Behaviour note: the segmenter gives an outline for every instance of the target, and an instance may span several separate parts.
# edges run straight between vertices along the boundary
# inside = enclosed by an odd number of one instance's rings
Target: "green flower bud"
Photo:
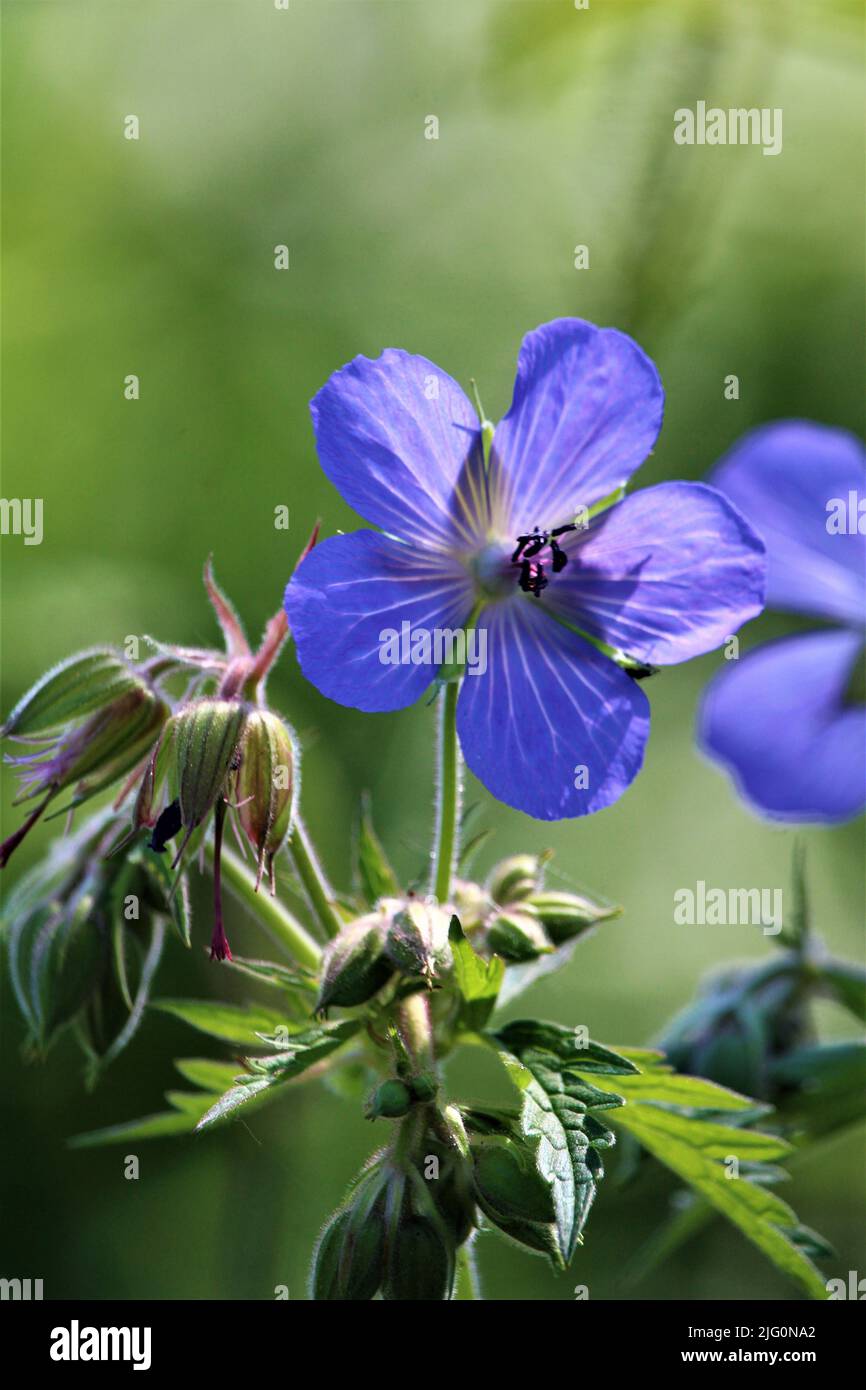
[[[538,856],[529,854],[517,854],[502,861],[493,868],[488,880],[487,887],[495,902],[502,904],[521,900],[540,887],[544,859]]]
[[[76,788],[70,806],[77,806],[127,773],[141,761],[152,747],[169,713],[167,705],[143,682],[136,681],[131,688],[47,745],[43,744],[32,754],[8,759],[20,771],[21,789],[16,804],[47,793],[49,800],[70,787]]]
[[[0,738],[13,736],[27,740],[29,735],[38,735],[88,715],[108,705],[140,685],[140,681],[127,662],[111,649],[103,648],[78,654],[60,663],[39,680],[19,701],[0,730]]]
[[[558,945],[581,934],[597,923],[620,915],[622,908],[602,905],[585,896],[573,893],[544,890],[530,894],[526,900],[526,906],[531,907],[554,945]]]
[[[386,945],[387,954],[398,970],[407,975],[423,975],[429,980],[442,973],[450,964],[451,957],[448,936],[450,915],[438,907],[418,901],[408,903],[393,915],[389,926]]]
[[[453,1239],[455,1246],[461,1245],[468,1237],[475,1224],[476,1216],[472,1164],[455,1149],[444,1145],[436,1138],[428,1133],[423,1142],[424,1153],[420,1156],[421,1164],[419,1171],[424,1175],[424,1167],[429,1157],[436,1156],[439,1166],[438,1177],[425,1179],[429,1193],[437,1211]]]
[[[240,753],[240,763],[235,780],[235,801],[240,822],[256,855],[257,867],[257,888],[266,863],[273,893],[273,858],[286,838],[291,827],[297,784],[298,757],[292,733],[279,717],[267,710],[255,709],[248,713]]]
[[[527,908],[515,908],[497,913],[487,930],[487,945],[492,953],[500,955],[507,961],[518,963],[535,959],[553,949],[533,912]]]
[[[492,903],[489,894],[478,884],[472,881],[456,879],[452,885],[452,904],[465,933],[469,934],[481,925],[491,909]]]
[[[409,1083],[415,1100],[420,1103],[428,1103],[433,1100],[438,1092],[439,1084],[434,1073],[427,1071],[411,1077]]]
[[[552,1190],[535,1168],[533,1157],[509,1141],[499,1142],[488,1141],[473,1147],[475,1194],[482,1212],[501,1232],[524,1247],[547,1256],[560,1267],[563,1263],[557,1232]]]
[[[332,1216],[321,1234],[314,1253],[311,1281],[312,1297],[318,1301],[369,1301],[374,1297],[382,1281],[385,1263],[385,1232],[384,1207],[386,1178],[382,1172],[374,1169],[357,1179],[345,1205]]]
[[[332,1301],[340,1298],[339,1285],[340,1262],[345,1237],[351,1214],[349,1210],[341,1209],[333,1214],[322,1230],[314,1250],[311,1283],[312,1298],[317,1301]]]
[[[551,1188],[535,1168],[532,1153],[523,1153],[511,1140],[489,1141],[473,1146],[474,1176],[478,1198],[485,1210],[490,1209],[503,1218],[546,1224],[556,1220]]]
[[[348,924],[329,945],[324,955],[321,987],[315,1011],[322,1011],[332,1006],[351,1007],[365,1003],[381,989],[393,972],[393,966],[385,954],[387,920],[381,912],[376,912]]]
[[[248,713],[248,707],[238,702],[212,699],[204,699],[188,705],[176,715],[176,732],[174,740],[178,792],[182,822],[187,831],[192,831],[203,822],[224,790],[229,771],[232,767]]]
[[[365,1108],[366,1117],[372,1120],[380,1117],[389,1118],[398,1118],[407,1114],[413,1103],[414,1098],[409,1086],[397,1079],[389,1079],[379,1085],[369,1099]]]
[[[382,1290],[383,1299],[390,1301],[441,1301],[449,1298],[453,1282],[454,1264],[454,1248],[450,1247],[436,1223],[422,1216],[410,1215],[400,1222],[390,1248],[386,1275]]]

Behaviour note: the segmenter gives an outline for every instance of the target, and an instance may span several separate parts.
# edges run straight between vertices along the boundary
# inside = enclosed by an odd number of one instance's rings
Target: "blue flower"
[[[443,656],[435,636],[468,627],[484,657],[463,678],[456,717],[466,763],[496,798],[541,819],[555,819],[595,812],[618,798],[640,769],[649,725],[649,704],[635,677],[709,651],[762,609],[764,580],[763,544],[722,495],[702,484],[664,483],[619,501],[620,491],[655,445],[662,419],[663,393],[656,369],[630,337],[580,320],[561,319],[537,328],[522,343],[512,404],[490,439],[470,401],[455,381],[426,359],[389,348],[375,361],[360,356],[330,378],[311,405],[321,465],[344,499],[380,531],[364,530],[320,542],[300,566],[285,592],[287,613],[304,675],[332,700],[367,711],[389,711],[409,705],[425,692]],[[396,634],[412,634],[402,646],[396,659]]]
[[[719,464],[711,478],[762,534],[768,552],[768,606],[832,620],[839,625],[767,643],[720,673],[705,694],[698,735],[705,750],[731,772],[741,793],[762,815],[794,822],[837,822],[857,815],[866,805],[866,706],[848,696],[855,665],[863,654],[866,618],[866,454],[860,442],[848,432],[792,419],[765,426],[747,435]]]

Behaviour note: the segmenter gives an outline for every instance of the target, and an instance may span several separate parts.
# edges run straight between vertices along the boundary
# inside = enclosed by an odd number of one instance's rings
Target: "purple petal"
[[[546,529],[570,521],[580,507],[589,507],[625,483],[652,450],[661,426],[664,398],[656,367],[632,339],[614,329],[601,329],[580,319],[559,319],[538,328],[523,338],[511,408],[496,429],[493,448],[504,474],[513,535],[535,528]]]
[[[729,452],[713,472],[710,482],[728,495],[765,540],[768,557],[767,605],[863,624],[866,613],[866,535],[858,530],[855,500],[853,526],[841,534],[832,534],[831,503],[836,500],[848,511],[850,494],[857,499],[866,499],[866,454],[861,443],[849,433],[798,419],[771,424],[752,431]]]
[[[705,751],[730,771],[742,795],[763,815],[787,821],[841,821],[857,815],[866,805],[866,705],[846,705],[842,699],[855,661],[862,648],[862,638],[850,631],[826,631],[786,639],[758,648],[719,674],[706,691],[700,716],[699,737]]]
[[[478,415],[458,384],[427,359],[389,348],[376,361],[360,356],[333,375],[313,399],[311,409],[321,467],[347,502],[366,520],[403,539],[440,549],[461,540],[470,544],[489,526],[488,502],[479,481],[483,479]]]
[[[498,800],[540,819],[551,820],[593,813],[612,803],[622,794],[640,769],[649,728],[649,707],[644,693],[632,679],[591,645],[534,607],[535,599],[515,599],[489,607],[478,621],[487,628],[487,674],[464,677],[457,709],[458,731],[467,765]]]
[[[763,545],[752,529],[721,494],[703,484],[671,482],[639,491],[594,519],[586,533],[572,533],[564,547],[570,558],[564,570],[552,579],[542,599],[577,627],[642,661],[662,665],[680,662],[715,648],[762,609],[765,568]]]
[[[436,675],[437,665],[409,660],[391,663],[382,633],[391,630],[402,636],[403,623],[432,632],[461,629],[472,608],[472,589],[464,569],[438,552],[416,551],[404,543],[370,531],[329,538],[315,546],[293,576],[286,590],[285,607],[303,673],[330,700],[366,711],[385,711],[405,707],[420,697]]]

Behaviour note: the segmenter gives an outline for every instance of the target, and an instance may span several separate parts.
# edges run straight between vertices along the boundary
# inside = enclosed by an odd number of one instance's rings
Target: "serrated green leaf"
[[[263,1102],[265,1092],[277,1088],[294,1079],[338,1048],[359,1030],[360,1024],[357,1020],[342,1020],[338,1022],[318,1024],[292,1036],[276,1056],[247,1060],[252,1073],[249,1078],[235,1078],[236,1083],[208,1108],[196,1127],[200,1129],[228,1118],[242,1105],[255,1098]]]
[[[373,826],[369,798],[363,796],[357,840],[357,868],[361,889],[366,903],[372,908],[382,897],[400,897],[399,883]]]
[[[600,1152],[614,1143],[613,1135],[592,1112],[623,1106],[621,1095],[599,1090],[575,1070],[620,1076],[637,1070],[631,1062],[599,1044],[584,1042],[572,1029],[535,1020],[519,1020],[488,1036],[502,1049],[500,1055],[513,1078],[515,1065],[531,1077],[525,1085],[517,1078],[522,1098],[521,1122],[524,1135],[537,1142],[535,1155],[538,1172],[551,1185],[561,1257],[567,1265],[581,1236],[603,1172]]]
[[[505,972],[505,964],[500,957],[495,956],[489,961],[485,960],[476,953],[462,929],[459,919],[455,915],[450,922],[449,937],[453,958],[454,976],[463,1001],[461,1012],[461,1024],[471,1031],[480,1031],[486,1024],[495,1006]]]
[[[263,1039],[278,1049],[273,1055],[248,1059],[248,1064],[253,1071],[267,1074],[275,1082],[283,1082],[292,1079],[328,1055],[356,1034],[362,1025],[359,1019],[346,1019],[338,1021],[318,1023],[284,1037],[273,1039]]]
[[[249,1005],[242,1007],[204,1000],[163,998],[152,1001],[150,1007],[175,1017],[201,1032],[227,1042],[245,1047],[261,1046],[261,1035],[273,1035],[280,1029],[288,1026],[282,1014],[257,1006]]]
[[[784,1155],[791,1147],[778,1137],[743,1128],[739,1129],[687,1115],[656,1102],[649,1088],[639,1089],[627,1079],[616,1083],[622,1090],[626,1103],[609,1116],[615,1128],[627,1131],[648,1151],[737,1226],[780,1270],[794,1279],[812,1298],[827,1298],[823,1277],[789,1233],[798,1225],[794,1212],[764,1184],[753,1182],[741,1172],[739,1177],[730,1177],[724,1160],[734,1157],[744,1164],[770,1161]],[[704,1096],[706,1083],[694,1078],[682,1078],[694,1082],[693,1097]],[[658,1076],[659,1091],[670,1086],[671,1076]]]
[[[651,1072],[627,1077],[616,1083],[616,1088],[629,1100],[647,1099],[656,1103],[695,1110],[722,1111],[752,1111],[755,1103],[752,1099],[707,1080],[671,1072]]]
[[[638,1067],[624,1055],[584,1038],[582,1032],[559,1024],[532,1019],[513,1020],[493,1035],[499,1045],[522,1060],[522,1054],[527,1049],[540,1049],[550,1053],[562,1064],[576,1071],[617,1075],[637,1074]]]

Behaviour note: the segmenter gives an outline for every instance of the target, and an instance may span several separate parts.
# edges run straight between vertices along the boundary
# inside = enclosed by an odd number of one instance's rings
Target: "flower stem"
[[[398,1027],[406,1048],[419,1068],[433,1066],[434,1058],[433,1036],[428,998],[421,992],[409,996],[400,1004],[398,1012]]]
[[[468,1241],[458,1249],[456,1257],[456,1272],[454,1294],[454,1301],[481,1300],[480,1284],[474,1252]]]
[[[433,892],[441,904],[447,902],[451,892],[451,881],[456,857],[462,785],[462,761],[458,746],[456,728],[456,716],[459,682],[451,681],[445,687],[441,702],[438,748],[438,818],[436,843],[433,858],[434,865]]]
[[[317,970],[321,959],[320,947],[283,904],[265,892],[257,892],[254,877],[243,862],[231,849],[223,844],[221,858],[221,869],[226,882],[232,891],[299,963],[313,970]],[[213,845],[207,842],[206,851],[212,860]]]
[[[300,816],[296,815],[288,840],[289,852],[314,914],[326,937],[330,938],[338,934],[344,924],[335,904],[335,895],[325,875],[312,844],[307,830]]]

